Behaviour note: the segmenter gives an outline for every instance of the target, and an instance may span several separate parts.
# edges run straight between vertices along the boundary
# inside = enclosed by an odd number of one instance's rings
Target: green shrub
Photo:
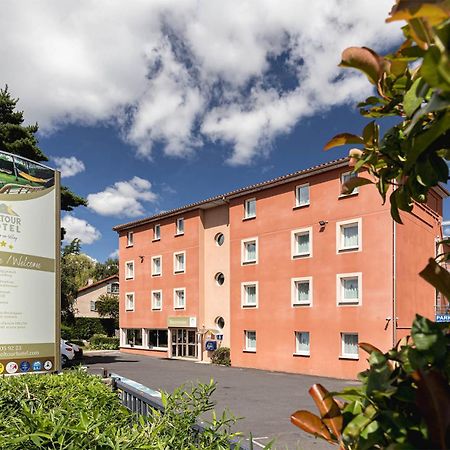
[[[74,334],[74,329],[71,327],[67,325],[63,324],[61,324],[61,338],[65,340],[71,340],[75,337]]]
[[[120,343],[119,338],[115,337],[111,337],[101,334],[97,334],[91,337],[90,344],[90,348],[98,350],[115,350],[119,348]]]
[[[214,413],[210,431],[198,435],[192,427],[204,413],[211,410],[213,406],[210,397],[216,388],[214,384],[195,386],[190,393],[179,388],[171,395],[163,394],[162,399],[166,410],[165,415],[156,410],[145,420],[142,416],[138,419],[127,410],[121,406],[117,394],[111,391],[99,378],[80,371],[71,370],[59,375],[39,375],[29,374],[18,377],[5,377],[0,379],[0,448],[9,450],[54,449],[64,450],[149,449],[229,449],[228,439],[236,437],[230,431],[230,427],[235,423],[235,419],[223,417],[215,419]]]
[[[211,358],[211,362],[214,364],[228,366],[232,365],[231,364],[230,353],[230,349],[227,347],[220,347],[213,352]]]
[[[114,336],[115,327],[113,319],[105,318],[98,318],[76,317],[69,323],[65,323],[61,325],[62,338],[67,340],[80,339],[84,339],[89,340],[94,334],[102,334],[110,336]]]

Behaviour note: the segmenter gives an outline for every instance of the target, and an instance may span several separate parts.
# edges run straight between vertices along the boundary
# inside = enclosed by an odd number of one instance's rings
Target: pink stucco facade
[[[396,225],[391,218],[388,205],[383,205],[377,191],[371,186],[362,186],[357,193],[345,197],[340,194],[342,176],[350,170],[346,160],[339,160],[152,217],[116,227],[119,234],[121,347],[124,351],[168,357],[184,357],[208,361],[210,354],[205,345],[230,346],[232,365],[237,366],[353,379],[366,365],[366,357],[356,346],[356,342],[370,342],[385,350],[407,333],[415,313],[434,317],[435,291],[416,276],[429,257],[434,256],[436,242],[441,236],[443,189],[433,191],[426,205],[416,205],[412,213],[404,217],[404,225]],[[175,274],[175,258],[178,253],[184,253],[184,271]],[[152,274],[152,260],[161,256],[162,272],[158,275]],[[154,291],[161,292],[162,308],[152,308]],[[178,309],[176,293],[181,288],[184,293],[184,307]],[[177,235],[176,224],[182,217],[185,231]],[[126,277],[127,264],[133,260],[134,275]],[[159,240],[154,240],[155,226],[159,226]]]

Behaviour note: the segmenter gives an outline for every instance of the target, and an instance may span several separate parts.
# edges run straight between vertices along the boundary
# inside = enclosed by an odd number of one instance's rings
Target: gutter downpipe
[[[392,241],[393,245],[392,276],[393,285],[392,292],[392,347],[396,346],[397,340],[397,300],[396,277],[396,268],[397,260],[396,249],[397,251],[396,245],[397,241],[396,230],[396,222],[392,218],[393,228],[393,232]]]

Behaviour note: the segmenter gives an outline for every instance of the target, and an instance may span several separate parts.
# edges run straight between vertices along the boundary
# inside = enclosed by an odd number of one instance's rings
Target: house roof
[[[190,204],[141,219],[115,226],[113,230],[118,232],[149,223],[189,211],[197,209],[206,209],[223,204],[227,203],[230,199],[273,187],[278,185],[283,184],[313,175],[338,168],[348,166],[349,157],[338,159],[289,174],[277,177],[273,179],[248,186]]]
[[[82,292],[87,290],[98,286],[106,282],[111,281],[115,279],[118,281],[119,279],[119,275],[113,275],[111,276],[106,278],[98,281],[89,285],[83,287],[78,290],[78,293]]]

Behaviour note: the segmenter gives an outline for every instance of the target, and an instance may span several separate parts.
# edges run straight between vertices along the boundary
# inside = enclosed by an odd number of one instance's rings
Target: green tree
[[[100,316],[101,317],[114,319],[115,324],[117,329],[118,325],[119,315],[119,299],[117,295],[111,294],[102,294],[98,299],[96,303],[97,311]]]
[[[48,161],[47,157],[38,146],[38,141],[36,134],[38,131],[38,124],[24,126],[24,120],[23,111],[16,111],[18,99],[13,98],[8,90],[8,85],[4,89],[0,89],[0,150],[19,155],[34,161],[39,162]],[[87,206],[86,200],[72,192],[68,187],[61,186],[61,210],[70,211],[79,206]]]
[[[97,281],[107,278],[111,276],[119,274],[119,264],[117,258],[108,258],[104,263],[98,262],[96,263],[94,271],[93,278]]]

